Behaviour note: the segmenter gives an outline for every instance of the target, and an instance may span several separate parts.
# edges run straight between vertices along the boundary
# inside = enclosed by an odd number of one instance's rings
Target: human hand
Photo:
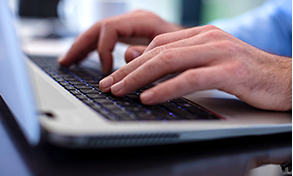
[[[100,82],[100,87],[103,92],[110,92],[117,96],[122,96],[136,90],[165,76],[171,73],[182,73],[177,76],[151,88],[143,92],[140,96],[142,103],[149,105],[160,103],[170,99],[176,98],[196,91],[210,89],[218,89],[234,95],[251,105],[262,109],[283,111],[291,109],[292,105],[292,59],[271,54],[258,49],[211,25],[197,27],[160,35],[154,38],[143,54],[107,77]]]
[[[98,22],[94,25],[88,30],[77,38],[77,39],[65,56],[59,58],[58,61],[62,66],[68,66],[72,64],[77,63],[84,59],[90,52],[96,49],[99,53],[102,65],[102,70],[104,74],[110,73],[112,69],[112,52],[117,41],[125,42],[137,45],[147,44],[156,36],[160,34],[178,30],[183,28],[165,21],[156,15],[150,12],[139,10],[122,15],[110,18],[103,20]],[[134,58],[138,56],[144,51],[145,47],[139,46],[132,46],[127,50],[126,54],[126,61],[129,62]]]

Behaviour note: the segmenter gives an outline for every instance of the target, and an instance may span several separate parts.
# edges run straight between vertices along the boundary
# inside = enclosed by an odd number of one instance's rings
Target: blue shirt
[[[216,26],[238,38],[258,48],[266,51],[272,53],[279,55],[292,57],[292,0],[269,0],[261,6],[237,17],[230,19],[217,20],[210,23]]]

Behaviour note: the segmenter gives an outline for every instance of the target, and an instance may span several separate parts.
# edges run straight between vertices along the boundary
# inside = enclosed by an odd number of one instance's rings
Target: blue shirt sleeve
[[[270,0],[265,3],[261,6],[237,17],[231,19],[227,19],[212,21],[210,24],[214,25],[242,40],[258,48],[274,54],[285,56],[292,57],[292,0]]]

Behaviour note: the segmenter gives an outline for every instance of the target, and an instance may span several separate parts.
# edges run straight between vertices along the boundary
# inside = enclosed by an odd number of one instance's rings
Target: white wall
[[[181,0],[126,0],[128,5],[128,10],[141,9],[151,11],[157,14],[167,21],[174,23],[180,23],[181,11]]]

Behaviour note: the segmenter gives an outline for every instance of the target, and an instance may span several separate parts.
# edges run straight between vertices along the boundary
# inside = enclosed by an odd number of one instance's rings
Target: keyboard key
[[[56,80],[58,82],[64,82],[65,80],[63,78],[59,77],[53,79]]]
[[[90,106],[93,106],[94,104],[95,103],[87,99],[82,101],[84,102],[84,103]]]
[[[96,88],[99,89],[99,83],[89,83],[90,86],[91,84],[91,86]]]
[[[139,112],[135,113],[137,116],[144,120],[157,120],[157,119],[154,115],[144,112]]]
[[[62,76],[63,78],[67,80],[74,79],[79,79],[77,78],[72,75],[71,75],[66,74]]]
[[[111,120],[121,120],[121,119],[118,115],[111,113],[106,116]]]
[[[141,102],[138,95],[134,93],[127,95],[126,97],[132,100],[133,102],[141,104]]]
[[[79,81],[79,79],[75,77],[71,76],[67,76],[69,77],[64,77],[64,79],[66,79],[68,81]]]
[[[77,90],[72,86],[63,86],[68,90]]]
[[[82,95],[76,95],[77,98],[81,100],[85,100],[88,99],[86,96]]]
[[[93,99],[94,101],[98,103],[103,105],[108,104],[113,104],[113,102],[111,100],[107,99]]]
[[[82,95],[79,91],[75,90],[69,90],[72,94],[77,95]]]
[[[176,104],[183,108],[186,108],[197,107],[192,105],[192,104],[186,102],[184,103],[178,103]]]
[[[104,95],[98,94],[86,94],[86,96],[92,99],[105,99],[107,97],[102,96]],[[97,100],[97,101],[98,101],[99,100]]]
[[[85,83],[80,81],[68,81],[70,84],[75,85],[85,85]]]
[[[176,103],[189,103],[187,101],[181,98],[179,98],[171,100],[171,102]]]
[[[100,93],[96,90],[92,88],[90,89],[79,89],[80,91],[81,92],[85,94],[96,94]]]
[[[75,88],[80,89],[90,89],[92,88],[88,85],[74,85]]]
[[[98,93],[99,94],[86,94],[86,96],[92,99],[105,99],[106,97]]]
[[[179,108],[177,108],[179,107],[175,105],[173,106],[165,107],[167,110],[171,112],[176,116],[181,119],[194,119],[194,116],[190,113]]]
[[[57,83],[61,84],[59,85],[66,86],[72,86],[70,84],[64,81],[61,81]]]
[[[148,107],[147,109],[151,114],[155,116],[159,119],[161,120],[164,119],[173,119],[172,113],[171,113],[165,109],[164,109],[157,105],[153,105],[155,106]]]
[[[121,118],[123,120],[136,120],[135,117],[136,116],[132,116],[127,113],[123,111],[119,111],[115,112],[112,112]]]
[[[122,111],[121,110],[121,108],[120,108],[111,102],[112,103],[101,104],[102,106],[108,109],[112,112]]]

